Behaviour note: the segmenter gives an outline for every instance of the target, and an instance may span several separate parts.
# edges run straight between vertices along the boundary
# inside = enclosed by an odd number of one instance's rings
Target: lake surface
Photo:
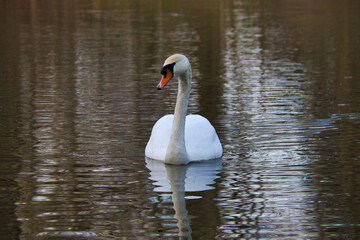
[[[331,0],[279,0],[269,1],[223,0],[75,1],[1,1],[0,8],[0,234],[1,239],[283,239],[360,239],[360,2],[356,0],[339,1]],[[175,78],[161,91],[156,90],[163,61],[176,51],[187,55],[193,67],[193,82],[188,112],[205,116],[215,127],[223,146],[223,159],[184,166],[169,166],[145,158],[144,150],[153,125],[161,116],[172,113],[175,105],[177,86]]]

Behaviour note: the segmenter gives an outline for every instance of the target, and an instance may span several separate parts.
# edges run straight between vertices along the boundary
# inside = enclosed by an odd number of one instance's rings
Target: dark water
[[[360,4],[358,0],[337,1],[333,0],[251,1],[242,0],[116,1],[0,1],[0,239],[174,239],[179,238],[210,239],[360,239]],[[193,65],[193,83],[189,111],[207,117],[217,130],[224,149],[223,160],[185,166],[168,166],[144,159],[144,149],[154,121],[174,110],[177,83],[172,82],[161,92],[156,90],[161,65],[166,57],[175,52],[186,53]]]

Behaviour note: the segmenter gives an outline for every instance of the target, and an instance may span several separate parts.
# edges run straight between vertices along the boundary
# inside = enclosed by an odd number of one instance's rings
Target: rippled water
[[[360,67],[359,1],[255,1],[238,0],[160,1],[110,1],[3,1],[0,7],[0,84],[0,214],[0,239],[205,239],[356,239],[360,237]],[[154,122],[162,116],[172,112],[175,104],[177,86],[175,79],[159,92],[156,87],[160,77],[160,68],[165,58],[173,52],[181,52],[189,56],[193,69],[193,85],[188,112],[204,115],[215,126],[223,146],[224,156],[219,160],[184,166],[169,166],[145,158],[144,149]]]

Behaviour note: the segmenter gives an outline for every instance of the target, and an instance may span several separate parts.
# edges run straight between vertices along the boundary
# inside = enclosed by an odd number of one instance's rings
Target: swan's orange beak
[[[164,87],[173,76],[173,73],[168,69],[166,69],[166,73],[163,75],[162,76],[162,77],[159,84],[158,83],[157,89],[160,90]]]

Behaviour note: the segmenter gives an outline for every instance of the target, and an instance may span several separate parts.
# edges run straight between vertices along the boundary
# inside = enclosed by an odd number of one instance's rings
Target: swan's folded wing
[[[199,115],[188,115],[186,119],[185,134],[185,141],[187,152],[191,161],[195,161],[213,159],[222,157],[222,147],[220,141],[214,128],[209,121],[205,118]]]

